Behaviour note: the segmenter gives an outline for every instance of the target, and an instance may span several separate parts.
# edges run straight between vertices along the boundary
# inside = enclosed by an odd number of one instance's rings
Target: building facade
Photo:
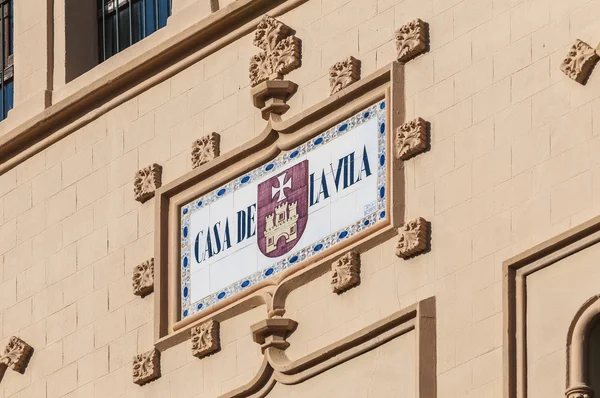
[[[600,0],[1,0],[0,11],[0,398],[216,397],[589,398],[600,396],[600,267],[600,72],[594,70],[598,57]]]

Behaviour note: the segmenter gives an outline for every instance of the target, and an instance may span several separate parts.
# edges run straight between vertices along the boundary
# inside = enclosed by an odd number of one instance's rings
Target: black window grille
[[[0,71],[0,120],[4,120],[7,116],[9,110],[13,109],[14,99],[14,39],[14,9],[13,0],[0,0],[0,36],[2,40],[2,45],[0,48],[0,57],[2,65]]]
[[[98,16],[100,61],[103,61],[153,33],[167,24],[167,18],[171,15],[172,0],[98,0]]]

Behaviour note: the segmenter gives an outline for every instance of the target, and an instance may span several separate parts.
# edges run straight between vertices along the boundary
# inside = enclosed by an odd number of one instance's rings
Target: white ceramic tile
[[[295,250],[298,250],[308,246],[316,241],[325,237],[331,232],[330,225],[330,213],[331,205],[330,207],[326,207],[310,215],[308,221],[306,228]]]
[[[310,187],[310,179],[309,182],[309,193],[308,191],[309,199],[309,215],[325,207],[330,205],[331,200],[331,196],[326,199],[323,198],[324,195],[319,195],[321,188],[322,178],[317,179],[315,175],[315,178],[313,188],[314,192],[313,193],[315,202],[319,197],[319,201],[314,204],[310,206],[311,201],[310,194],[311,196]],[[328,184],[328,193],[331,195],[330,188]]]
[[[191,302],[193,303],[207,296],[211,293],[209,284],[210,280],[210,274],[209,267],[205,267],[199,271],[192,273],[190,282],[191,298]]]
[[[191,270],[192,273],[199,271],[202,268],[207,267],[210,263],[210,259],[206,258],[202,261],[202,256],[206,239],[206,228],[209,224],[210,211],[210,207],[204,207],[193,213],[190,217],[190,236],[189,234],[190,244]],[[199,238],[199,248],[198,259],[195,255],[195,244],[196,238]],[[201,237],[197,236],[201,233]],[[200,260],[200,263],[197,261]]]
[[[255,245],[238,251],[233,255],[211,264],[210,279],[210,288],[211,292],[216,292],[223,289],[236,282],[250,275],[256,271],[256,257],[255,253],[257,249]]]
[[[356,193],[349,194],[334,203],[331,207],[331,231],[337,231],[347,226],[351,223],[361,218],[362,216],[362,212],[358,212],[356,207]]]

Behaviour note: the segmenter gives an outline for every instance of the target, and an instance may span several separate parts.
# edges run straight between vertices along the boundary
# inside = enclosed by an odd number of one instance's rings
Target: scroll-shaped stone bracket
[[[191,329],[192,355],[198,358],[202,358],[210,355],[220,350],[220,323],[214,320],[210,320]]]
[[[360,256],[358,252],[354,251],[350,251],[332,263],[331,270],[331,287],[334,293],[340,294],[359,284],[360,280]]]
[[[220,155],[220,135],[214,132],[204,136],[194,141],[192,145],[192,151],[191,155],[192,161],[192,168],[196,168],[207,163]]]
[[[283,81],[283,77],[300,66],[301,58],[301,47],[300,40],[292,34],[292,29],[279,21],[269,16],[265,16],[259,24],[256,30],[253,44],[264,51],[250,58],[249,74],[252,88],[251,93],[256,107],[261,109],[263,119],[268,120],[271,113],[281,115],[290,108],[285,102],[297,91],[297,85],[288,81]]]
[[[291,335],[298,325],[297,322],[287,318],[269,318],[261,321],[251,326],[251,329],[254,341],[260,345],[263,352],[264,353],[266,349],[273,348],[281,350],[286,350],[289,346],[289,342],[287,342],[287,338]]]
[[[420,19],[416,19],[406,24],[396,31],[395,35],[397,55],[397,60],[401,62],[406,62],[427,51],[429,37],[428,24]]]
[[[132,370],[133,382],[141,386],[160,377],[160,353],[156,348],[138,355],[133,357]]]
[[[420,217],[404,224],[398,231],[399,237],[396,249],[396,256],[406,259],[413,256],[414,256],[427,250],[429,241],[429,224],[425,219]]]
[[[155,163],[136,172],[134,182],[134,190],[135,200],[143,203],[154,197],[156,191],[162,184],[162,166]]]
[[[360,61],[351,56],[344,60],[336,63],[329,69],[330,94],[332,95],[344,89],[350,85],[358,81],[360,77]]]
[[[22,374],[23,374],[33,353],[33,348],[27,343],[16,336],[12,336],[9,341],[0,357],[0,381],[1,381],[7,368],[11,369]]]
[[[143,262],[135,266],[133,270],[132,278],[133,294],[143,297],[153,292],[154,290],[154,258]]]
[[[585,84],[599,58],[596,50],[586,43],[578,39],[572,46],[560,66],[561,71],[571,79],[581,84]]]
[[[427,150],[428,144],[428,123],[423,119],[419,117],[398,127],[395,133],[395,149],[397,159],[406,160]]]

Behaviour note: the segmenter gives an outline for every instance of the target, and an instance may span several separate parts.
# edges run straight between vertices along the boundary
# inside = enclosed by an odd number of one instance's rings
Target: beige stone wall
[[[419,116],[431,122],[431,150],[406,162],[407,219],[424,216],[432,225],[432,251],[407,261],[395,257],[395,238],[362,254],[362,285],[340,296],[331,293],[326,275],[290,294],[288,316],[301,324],[290,340],[289,356],[297,359],[424,298],[436,296],[438,398],[502,397],[502,261],[597,214],[600,209],[599,127],[600,72],[593,73],[586,87],[569,79],[558,69],[570,45],[578,38],[594,46],[600,41],[599,2],[588,0],[310,0],[278,18],[291,27],[302,41],[302,66],[287,77],[299,85],[286,118],[301,112],[329,96],[328,68],[351,54],[362,62],[363,77],[395,60],[394,31],[417,16],[430,24],[430,51],[407,64],[405,80],[407,120]],[[248,327],[266,317],[263,306],[221,324],[222,351],[202,361],[191,356],[188,341],[162,353],[162,378],[141,388],[131,382],[132,356],[153,348],[153,295],[141,299],[131,293],[132,267],[153,256],[154,200],[140,205],[133,197],[133,175],[138,169],[156,162],[162,165],[165,184],[191,170],[190,147],[193,140],[214,130],[220,134],[223,154],[256,136],[266,125],[249,97],[248,59],[259,51],[248,34],[107,113],[0,175],[0,347],[17,334],[36,349],[25,374],[8,371],[0,383],[0,398],[27,397],[214,397],[247,383],[256,373],[262,358]],[[211,13],[210,1],[174,0],[174,15],[166,29],[67,84],[61,62],[48,56],[48,20],[60,23],[65,16],[41,0],[17,0],[15,31],[15,109],[0,128],[5,135],[49,106],[45,93],[56,81],[52,102],[64,99],[178,32]],[[377,390],[380,379],[410,380],[415,351],[402,337],[296,387],[277,385],[271,396],[319,396],[326,387],[368,372],[374,385],[355,396],[412,397],[412,390]],[[542,367],[540,390],[532,390],[532,397],[561,396],[564,391],[562,367]],[[564,329],[557,330],[556,340],[545,334],[544,319],[529,319],[547,341],[564,344]],[[580,267],[592,267],[597,256],[587,254]],[[586,273],[591,285],[583,300],[599,292]],[[344,390],[333,390],[328,396],[351,396]],[[539,284],[545,292],[555,279]],[[233,2],[220,1],[221,8]]]

